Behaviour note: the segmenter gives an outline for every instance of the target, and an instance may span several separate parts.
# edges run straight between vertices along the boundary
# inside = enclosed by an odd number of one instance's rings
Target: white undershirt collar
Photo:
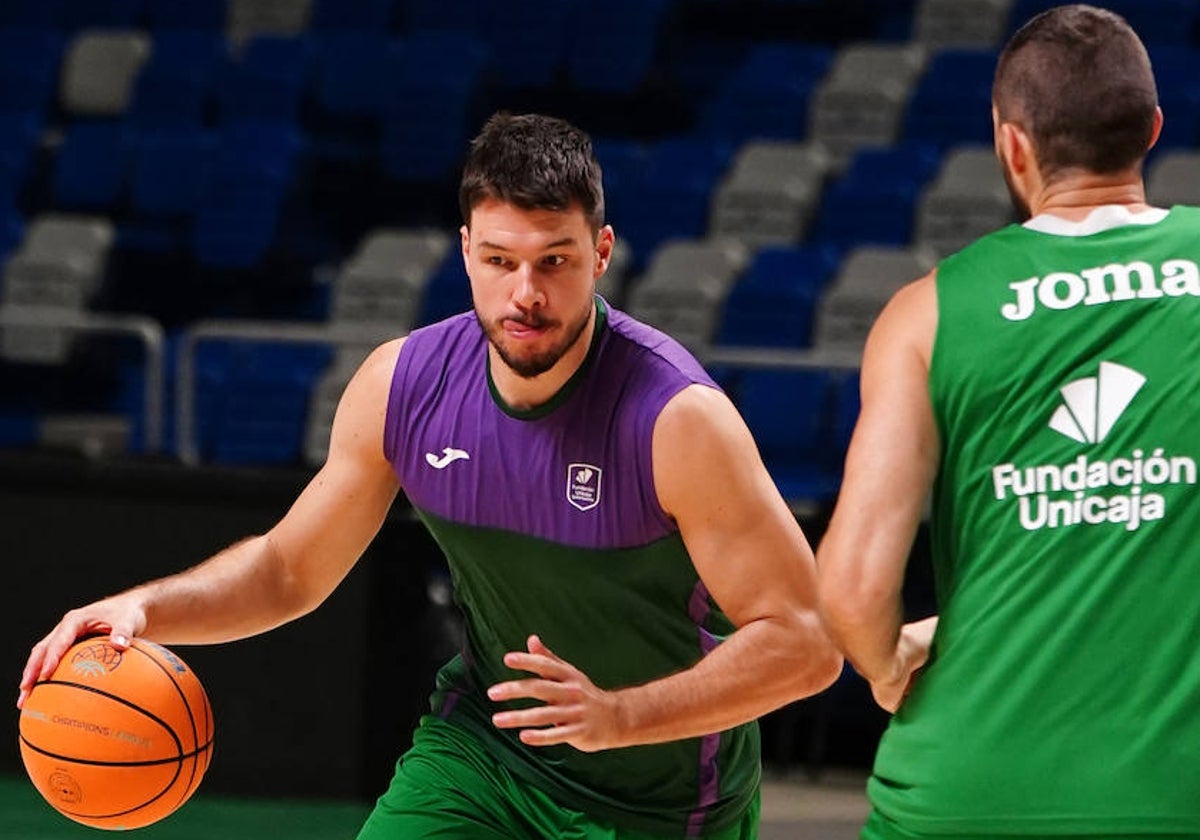
[[[1031,230],[1058,236],[1087,236],[1127,225],[1152,225],[1161,221],[1169,214],[1168,210],[1157,208],[1150,208],[1134,214],[1125,205],[1103,205],[1092,210],[1087,217],[1079,221],[1071,221],[1050,213],[1043,213],[1025,222],[1023,226]]]

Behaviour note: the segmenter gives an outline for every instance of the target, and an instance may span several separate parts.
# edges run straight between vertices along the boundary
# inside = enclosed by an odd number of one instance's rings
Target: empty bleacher
[[[972,239],[1013,220],[1010,200],[991,149],[990,84],[997,50],[1017,24],[1054,3],[1037,0],[841,0],[623,0],[602,7],[588,0],[508,4],[409,0],[7,0],[0,8],[0,309],[9,313],[0,332],[0,447],[63,446],[148,454],[145,355],[163,354],[164,455],[232,463],[314,466],[322,460],[336,397],[366,349],[346,336],[399,334],[471,306],[457,240],[456,180],[466,143],[495,109],[544,111],[567,117],[592,133],[605,174],[608,219],[618,232],[618,253],[600,289],[611,301],[676,336],[710,364],[745,414],[775,478],[791,499],[830,499],[858,402],[854,363],[869,323],[894,289]],[[1200,201],[1196,157],[1200,136],[1200,1],[1112,0],[1145,38],[1156,70],[1167,124],[1147,170],[1150,197],[1161,204]],[[147,318],[166,332],[162,347],[27,321],[31,305],[63,314]],[[47,232],[65,223],[96,234],[90,252],[76,241],[46,249]],[[175,415],[190,405],[186,442],[175,435]],[[123,435],[105,429],[104,416],[123,422]]]

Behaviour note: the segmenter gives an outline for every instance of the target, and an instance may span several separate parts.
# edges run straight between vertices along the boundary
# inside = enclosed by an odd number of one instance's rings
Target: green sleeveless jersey
[[[1128,224],[1081,236],[1056,235],[1014,225],[994,233],[944,261],[937,272],[938,325],[929,386],[942,446],[931,524],[940,620],[929,665],[884,735],[868,790],[876,810],[909,832],[938,835],[1200,833],[1200,560],[1197,470],[1200,440],[1200,210],[1176,207],[1154,224]]]

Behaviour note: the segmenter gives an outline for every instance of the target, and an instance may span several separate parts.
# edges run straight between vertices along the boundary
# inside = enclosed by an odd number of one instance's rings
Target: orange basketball
[[[67,651],[51,678],[35,684],[20,713],[19,740],[24,765],[37,790],[57,811],[78,822],[102,829],[132,829],[158,821],[178,809],[199,786],[212,754],[213,716],[205,691],[192,670],[173,652],[145,640],[134,640],[130,649],[118,651],[102,636],[80,641]]]

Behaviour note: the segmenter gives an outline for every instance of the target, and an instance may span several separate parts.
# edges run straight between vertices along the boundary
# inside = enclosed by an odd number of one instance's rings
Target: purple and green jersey
[[[641,684],[691,667],[734,628],[707,596],[675,524],[658,503],[652,467],[652,435],[659,413],[672,397],[693,383],[716,387],[701,367],[677,342],[597,300],[596,325],[589,353],[579,370],[548,403],[526,412],[507,407],[491,382],[486,339],[472,312],[412,332],[400,352],[389,397],[384,446],[408,498],[445,553],[467,629],[464,650],[440,671],[432,703],[434,713],[476,734],[513,773],[548,792],[562,804],[633,829],[670,835],[701,836],[736,823],[756,796],[760,772],[758,731],[753,723],[706,737],[585,754],[568,745],[534,748],[490,723],[493,712],[528,704],[495,704],[484,693],[492,684],[526,676],[503,665],[504,653],[523,650],[531,633],[605,690]]]

